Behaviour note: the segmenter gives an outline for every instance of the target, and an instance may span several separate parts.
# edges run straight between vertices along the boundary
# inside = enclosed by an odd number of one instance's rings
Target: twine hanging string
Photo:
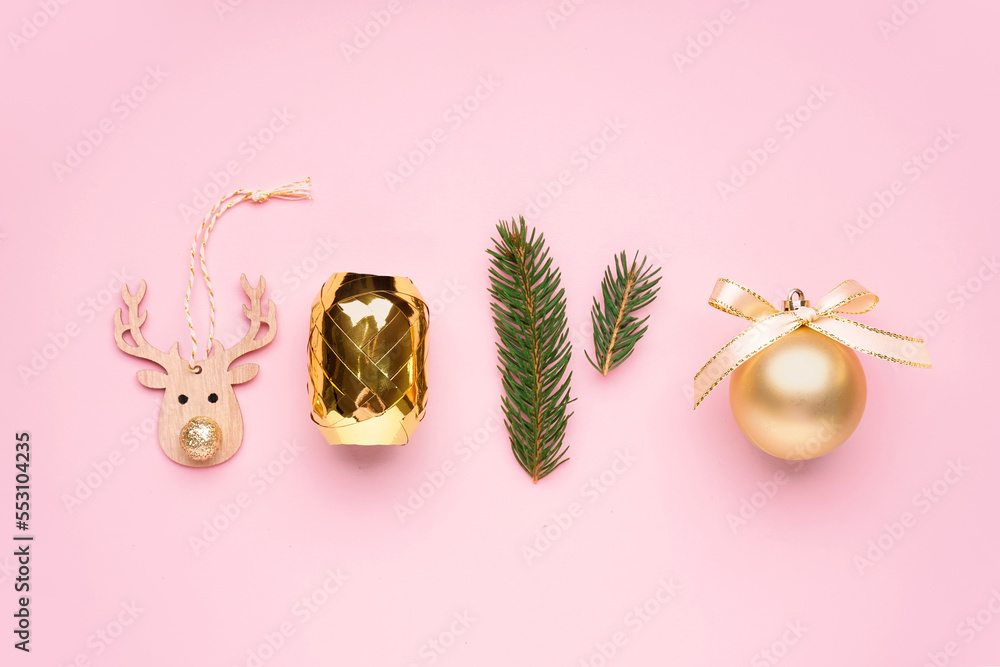
[[[258,204],[272,198],[292,200],[309,199],[310,177],[303,180],[279,187],[267,192],[259,190],[237,190],[225,196],[207,213],[193,239],[190,254],[191,259],[188,285],[185,297],[185,311],[192,341],[191,356],[189,367],[192,371],[200,372],[200,367],[195,364],[197,345],[196,333],[190,309],[190,300],[195,279],[195,254],[200,242],[200,267],[209,294],[210,310],[210,319],[208,341],[205,354],[206,358],[210,355],[214,340],[215,318],[215,304],[213,288],[206,262],[206,248],[211,231],[221,216],[233,207],[242,202],[249,201]]]

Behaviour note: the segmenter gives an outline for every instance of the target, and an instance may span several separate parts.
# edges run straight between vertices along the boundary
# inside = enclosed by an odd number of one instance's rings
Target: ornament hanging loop
[[[803,307],[809,307],[810,303],[809,301],[805,299],[803,291],[800,289],[796,288],[789,291],[787,299],[783,303],[783,311],[791,311]],[[796,294],[798,298],[795,298]]]
[[[187,290],[185,296],[185,310],[192,343],[191,356],[187,367],[196,374],[201,372],[200,367],[195,365],[197,346],[197,338],[190,310],[190,300],[195,278],[196,253],[200,243],[200,267],[209,296],[210,314],[208,341],[205,352],[206,358],[211,355],[215,336],[215,296],[206,261],[206,249],[209,237],[220,217],[234,206],[246,201],[256,204],[262,203],[272,198],[289,200],[302,199],[311,199],[309,192],[311,182],[309,177],[302,180],[278,187],[270,191],[238,189],[224,196],[205,216],[192,241],[190,253],[190,266]]]

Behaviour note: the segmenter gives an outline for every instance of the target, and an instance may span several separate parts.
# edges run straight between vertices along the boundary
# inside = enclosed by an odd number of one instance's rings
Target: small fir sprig
[[[564,441],[569,414],[571,372],[566,374],[571,355],[564,291],[560,286],[560,272],[553,264],[543,236],[533,228],[529,231],[522,216],[517,223],[502,221],[497,225],[498,239],[493,239],[495,248],[487,251],[491,258],[490,276],[493,318],[498,337],[498,363],[504,391],[502,405],[512,450],[520,466],[537,482],[567,460],[567,445]]]
[[[595,356],[593,360],[585,350],[588,361],[605,376],[631,355],[637,342],[647,330],[648,315],[640,320],[634,313],[652,302],[658,291],[660,267],[647,266],[645,256],[642,263],[637,265],[638,252],[629,266],[624,250],[620,255],[616,255],[614,271],[608,265],[602,282],[603,306],[594,298],[592,316]]]

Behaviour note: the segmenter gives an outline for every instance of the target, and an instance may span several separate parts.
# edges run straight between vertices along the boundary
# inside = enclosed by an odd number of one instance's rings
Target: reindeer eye
[[[211,403],[215,403],[218,401],[218,397],[216,393],[211,393],[208,397],[209,402]]]
[[[188,400],[188,396],[182,394],[178,396],[178,400],[180,404],[185,404]]]

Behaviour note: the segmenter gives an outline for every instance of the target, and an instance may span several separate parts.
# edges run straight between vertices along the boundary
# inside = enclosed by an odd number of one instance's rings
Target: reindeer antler
[[[249,330],[241,341],[223,352],[226,367],[238,358],[243,355],[263,347],[272,341],[276,333],[276,308],[273,300],[268,300],[266,316],[261,313],[261,299],[264,293],[266,286],[264,278],[260,276],[257,288],[251,288],[245,274],[241,274],[241,286],[250,299],[251,307],[243,306],[243,311],[250,321]],[[260,338],[256,339],[261,323],[267,324],[267,332]]]
[[[138,307],[145,294],[147,284],[142,279],[135,294],[130,293],[126,284],[122,284],[122,298],[128,307],[128,325],[122,321],[122,308],[117,309],[115,316],[115,340],[120,350],[133,356],[148,360],[168,370],[172,352],[176,353],[176,342],[169,352],[164,352],[154,347],[146,341],[141,331],[141,327],[146,319],[147,311],[138,314]],[[123,335],[127,330],[130,334],[135,344],[129,344],[124,340]]]

